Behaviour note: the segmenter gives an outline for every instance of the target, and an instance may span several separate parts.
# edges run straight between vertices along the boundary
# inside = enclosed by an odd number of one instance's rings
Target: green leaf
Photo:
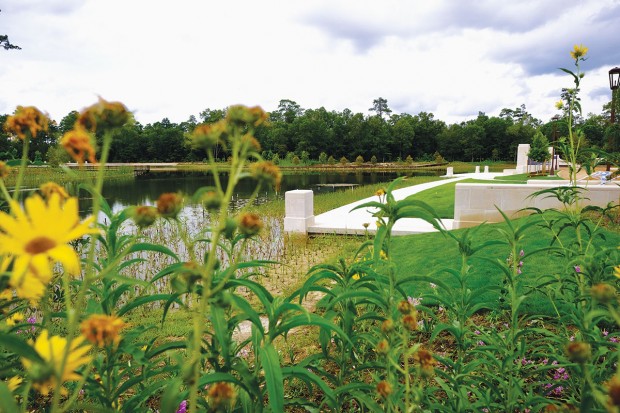
[[[160,409],[161,412],[175,412],[178,408],[180,404],[181,400],[180,395],[180,391],[181,379],[177,379],[171,380],[165,389],[161,398]]]
[[[150,348],[144,356],[150,359],[154,357],[167,351],[186,348],[186,341],[171,341],[173,342],[168,342],[161,345],[157,347]]]
[[[177,261],[179,261],[178,257],[173,251],[166,247],[162,245],[153,244],[149,243],[136,243],[129,248],[129,253],[133,252],[150,251],[162,253],[169,256],[173,258]]]
[[[120,309],[116,315],[121,316],[131,310],[144,304],[151,302],[168,300],[172,296],[169,294],[155,294],[153,295],[140,297],[135,299],[128,303]]]
[[[313,373],[306,368],[301,367],[297,366],[282,367],[282,373],[283,377],[288,378],[297,378],[302,380],[306,382],[310,382],[314,384],[321,389],[325,396],[329,399],[330,403],[329,404],[332,408],[336,408],[335,404],[336,402],[335,396],[333,390],[317,375]]]
[[[20,410],[16,403],[14,398],[6,383],[0,380],[0,412],[5,413],[19,412]]]
[[[259,349],[260,360],[265,374],[265,381],[268,393],[269,402],[272,412],[284,412],[284,398],[283,377],[279,359],[277,352],[271,343],[265,343],[265,345]]]
[[[21,357],[28,359],[32,361],[42,363],[46,363],[43,359],[34,348],[29,345],[26,341],[19,338],[14,335],[4,333],[0,331],[0,343],[1,347],[12,352]]]
[[[278,326],[274,337],[280,334],[287,334],[292,328],[308,325],[312,325],[327,329],[332,330],[339,334],[345,341],[351,342],[349,338],[341,328],[324,318],[313,313],[306,313],[288,318]]]

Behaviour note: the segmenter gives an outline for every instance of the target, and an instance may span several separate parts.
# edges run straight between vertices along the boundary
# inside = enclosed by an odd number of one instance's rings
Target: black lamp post
[[[615,106],[616,108],[615,99],[616,91],[620,86],[620,67],[615,67],[609,71],[609,77],[610,89],[612,90],[611,113],[610,121],[613,127],[615,123]],[[612,133],[609,138],[609,146],[608,151],[615,151],[615,144],[611,142],[614,138]],[[606,170],[610,172],[610,163],[608,160]]]
[[[555,170],[559,168],[556,161],[555,146],[555,145],[557,141],[557,133],[558,135],[557,127],[557,123],[560,119],[560,116],[556,114],[552,118],[553,123],[552,136],[553,141],[552,144],[552,154],[551,167],[550,176],[553,176],[555,174]]]

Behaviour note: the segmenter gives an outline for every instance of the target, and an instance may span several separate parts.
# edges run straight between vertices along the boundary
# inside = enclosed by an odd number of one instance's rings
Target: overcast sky
[[[0,114],[12,113],[17,105],[35,105],[59,122],[70,110],[79,110],[95,102],[98,96],[125,103],[143,125],[167,118],[179,123],[207,108],[220,109],[233,104],[259,105],[268,111],[276,109],[281,98],[293,100],[303,107],[341,111],[346,108],[367,114],[374,98],[383,97],[395,113],[432,112],[436,118],[452,123],[475,118],[480,110],[496,117],[502,108],[515,108],[524,103],[530,113],[546,122],[555,112],[554,104],[559,98],[561,88],[573,86],[571,78],[559,71],[558,67],[574,68],[569,53],[575,43],[589,47],[588,60],[581,65],[587,74],[582,84],[582,104],[584,112],[601,113],[603,103],[610,101],[608,70],[620,64],[620,0],[346,0],[226,0],[0,0],[0,31],[23,50],[0,50]]]

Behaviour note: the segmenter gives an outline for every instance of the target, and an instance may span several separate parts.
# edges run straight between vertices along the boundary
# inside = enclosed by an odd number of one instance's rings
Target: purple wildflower
[[[524,255],[524,250],[523,249],[519,251],[521,252],[519,253],[520,257],[523,257]]]
[[[581,271],[581,269],[579,265],[578,265],[574,266],[574,268],[575,272],[580,273]]]
[[[176,413],[186,413],[187,411],[187,404],[188,404],[187,400],[183,400],[180,404],[177,410],[176,409]]]

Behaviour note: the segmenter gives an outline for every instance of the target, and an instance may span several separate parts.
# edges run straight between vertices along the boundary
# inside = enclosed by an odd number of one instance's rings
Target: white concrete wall
[[[504,220],[497,208],[501,209],[510,218],[517,218],[529,214],[529,212],[517,212],[525,207],[534,207],[542,209],[559,208],[563,205],[555,198],[545,198],[541,196],[534,198],[528,198],[532,194],[540,190],[565,185],[568,181],[549,181],[531,180],[528,184],[456,183],[455,193],[454,229],[476,226],[484,222],[500,222]],[[620,196],[620,187],[612,184],[602,185],[590,182],[581,195],[590,199],[581,201],[590,205],[605,207],[611,202],[618,203]]]

